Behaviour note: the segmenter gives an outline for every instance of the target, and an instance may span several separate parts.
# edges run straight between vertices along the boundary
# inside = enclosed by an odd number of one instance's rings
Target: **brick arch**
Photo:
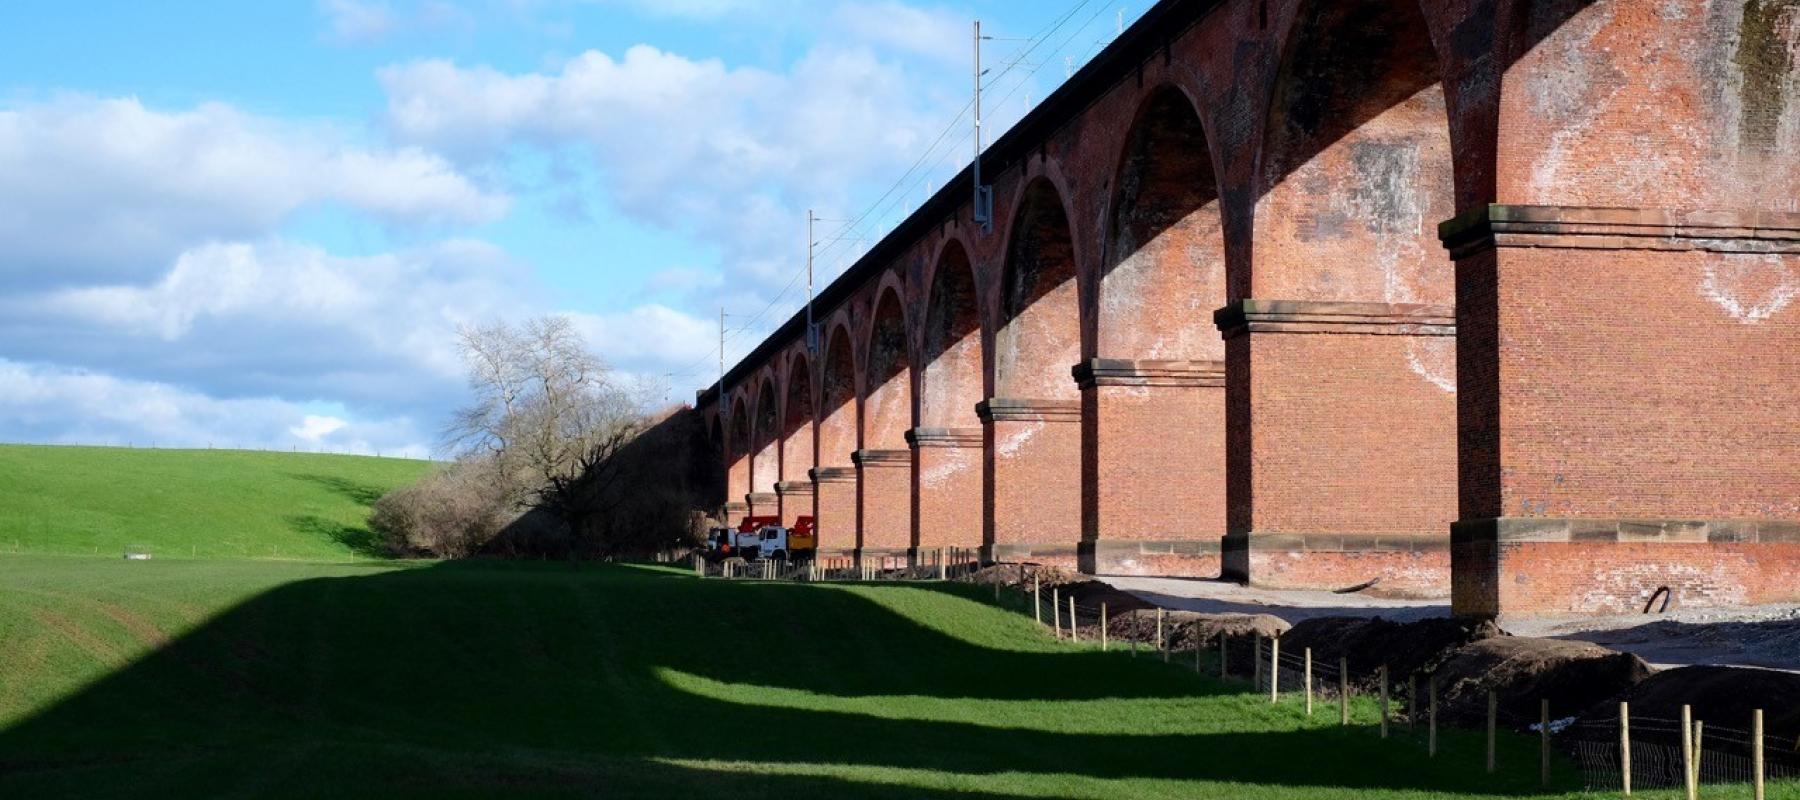
[[[729,414],[725,428],[726,443],[725,458],[727,474],[727,503],[741,503],[750,489],[751,470],[750,457],[751,452],[749,399],[742,390],[735,390],[729,396]]]
[[[1081,356],[1081,310],[1077,248],[1065,196],[1051,177],[1041,175],[1025,184],[1018,196],[1008,229],[1005,261],[1001,273],[998,297],[1001,323],[994,338],[994,391],[997,396],[1012,398],[1073,399],[1076,390],[1069,371]]]
[[[772,493],[779,477],[780,463],[779,440],[779,396],[776,389],[777,383],[773,369],[765,369],[757,382],[756,399],[752,411],[752,443],[753,453],[751,465],[750,492],[755,493]]]
[[[1436,222],[1455,216],[1453,168],[1441,68],[1425,18],[1416,0],[1301,0],[1277,30],[1279,66],[1272,84],[1258,157],[1251,285],[1252,296],[1326,301],[1449,304],[1453,299],[1453,274],[1436,238]]]
[[[905,447],[904,433],[912,427],[912,366],[914,359],[911,350],[906,304],[898,284],[884,281],[871,314],[864,351],[866,397],[864,403],[863,447],[875,449],[900,449]]]
[[[852,332],[847,320],[841,314],[829,324],[822,342],[820,364],[817,465],[821,467],[848,467],[852,465],[851,454],[860,447],[859,361],[856,357]]]
[[[1193,100],[1178,86],[1166,83],[1146,92],[1120,152],[1097,288],[1097,306],[1094,312],[1096,357],[1107,359],[1223,359],[1223,343],[1212,321],[1211,312],[1225,304],[1225,257],[1216,158]]]
[[[813,370],[812,361],[804,347],[794,349],[786,360],[781,422],[782,458],[782,480],[804,481],[809,479],[808,474],[815,464],[815,383],[812,378]]]
[[[920,335],[920,426],[937,428],[972,427],[978,422],[973,408],[986,396],[983,381],[983,329],[981,309],[980,284],[970,253],[960,236],[947,239],[932,262]]]

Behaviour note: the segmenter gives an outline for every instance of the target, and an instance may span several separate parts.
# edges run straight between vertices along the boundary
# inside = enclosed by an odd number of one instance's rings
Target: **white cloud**
[[[696,361],[704,361],[715,349],[718,332],[716,321],[687,314],[660,304],[646,304],[623,312],[608,314],[571,313],[567,314],[596,352],[606,357],[613,366],[629,372],[651,374],[687,367]]]
[[[393,9],[386,2],[369,2],[365,0],[320,0],[317,7],[326,18],[332,38],[345,42],[364,42],[382,38],[394,30],[397,23]]]
[[[308,414],[304,416],[300,424],[289,428],[288,431],[292,436],[305,441],[317,443],[329,435],[347,426],[348,422],[340,418],[329,416]]]
[[[440,157],[415,147],[376,150],[354,145],[340,131],[269,121],[214,102],[181,111],[153,111],[135,98],[66,97],[0,111],[0,196],[8,199],[0,214],[0,282],[75,283],[134,276],[144,269],[157,270],[182,249],[202,240],[254,237],[269,233],[296,211],[323,203],[338,203],[397,225],[488,222],[506,213],[510,200],[503,194],[484,189]]]
[[[839,6],[833,13],[833,22],[849,36],[906,52],[924,55],[946,63],[967,66],[972,62],[971,20],[965,16],[942,9],[925,9],[890,0],[879,0],[875,2],[855,2]]]
[[[299,404],[275,398],[222,399],[163,383],[126,379],[101,372],[0,360],[0,418],[7,419],[6,437],[41,442],[80,444],[127,444],[173,447],[235,447],[269,449],[305,448],[426,458],[431,448],[411,419],[401,416],[362,421],[330,420],[321,424]]]

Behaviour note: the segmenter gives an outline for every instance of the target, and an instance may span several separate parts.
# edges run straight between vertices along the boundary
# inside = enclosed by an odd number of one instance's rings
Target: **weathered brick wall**
[[[850,467],[821,467],[812,471],[815,524],[821,550],[851,551],[858,547],[857,529],[858,507],[856,470]]]
[[[1056,543],[1072,550],[1079,538],[1080,502],[1080,451],[1079,404],[1072,402],[1035,401],[1027,405],[1008,405],[997,400],[983,404],[991,421],[986,424],[986,449],[990,459],[987,512],[984,516],[990,526],[984,538],[989,542],[1003,544]]]
[[[911,450],[861,450],[856,453],[861,511],[859,518],[861,528],[860,545],[863,549],[887,551],[905,550],[912,545]]]
[[[982,433],[980,428],[926,428],[913,431],[909,437],[913,441],[914,474],[913,495],[916,517],[916,539],[920,547],[979,547],[983,542],[982,519]]]

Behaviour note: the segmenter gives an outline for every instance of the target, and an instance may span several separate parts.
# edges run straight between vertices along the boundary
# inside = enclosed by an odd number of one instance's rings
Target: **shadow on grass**
[[[301,534],[331,541],[361,556],[373,558],[384,558],[390,555],[378,535],[366,526],[347,525],[314,515],[297,515],[288,517],[284,520],[292,529]]]
[[[322,486],[339,495],[365,507],[371,506],[388,491],[381,487],[363,483],[339,476],[308,473],[292,473],[290,477]]]
[[[944,615],[982,614],[981,624],[1029,626],[980,607],[979,589],[952,585],[889,587],[877,603],[867,592],[815,586],[701,581],[669,571],[616,566],[449,563],[366,576],[310,579],[275,587],[0,733],[0,796],[374,795],[471,796],[492,795],[1002,797],[880,781],[868,771],[911,770],[992,787],[995,772],[1017,772],[1053,782],[1037,794],[1064,794],[1054,780],[1213,780],[1265,785],[1284,795],[1303,788],[1524,794],[1536,783],[1475,774],[1473,744],[1436,762],[1361,731],[1330,728],[1219,733],[1091,733],[1030,704],[1114,698],[1169,703],[1230,690],[1169,665],[1074,649],[1031,652],[984,647],[925,626],[889,602]],[[835,698],[877,697],[905,706],[909,695],[1006,703],[995,711],[1023,716],[977,722],[910,719],[831,707]],[[742,698],[711,697],[677,688],[665,677],[671,670],[711,679]],[[760,703],[761,686],[802,689],[818,708]],[[838,765],[842,775],[761,774],[742,766]],[[1529,745],[1508,740],[1507,757],[1529,762]]]

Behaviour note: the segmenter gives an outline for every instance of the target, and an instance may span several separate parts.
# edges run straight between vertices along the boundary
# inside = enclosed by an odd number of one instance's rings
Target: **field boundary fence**
[[[1439,758],[1442,724],[1440,676],[1430,673],[1391,676],[1385,664],[1375,667],[1372,689],[1367,669],[1353,673],[1346,658],[1320,659],[1308,648],[1283,647],[1279,636],[1181,630],[1168,610],[1139,604],[1126,610],[1080,601],[1041,577],[1041,564],[985,562],[974,548],[937,548],[905,554],[823,556],[811,562],[709,561],[697,552],[685,557],[699,576],[731,579],[818,582],[948,581],[991,585],[996,605],[1031,617],[1055,638],[1163,661],[1224,681],[1247,684],[1249,692],[1276,704],[1293,704],[1306,716],[1332,715],[1341,727],[1368,727],[1374,735],[1414,744],[1422,758]],[[1474,767],[1490,774],[1531,769],[1547,787],[1559,757],[1576,769],[1587,792],[1631,795],[1634,791],[1679,789],[1688,800],[1711,796],[1764,798],[1768,782],[1800,782],[1800,742],[1780,743],[1766,735],[1760,709],[1749,720],[1707,720],[1702,709],[1683,706],[1681,718],[1633,715],[1625,702],[1608,719],[1554,715],[1587,709],[1553,709],[1548,699],[1537,698],[1535,715],[1519,715],[1515,698],[1487,691],[1483,756]],[[1538,757],[1525,764],[1503,762],[1498,744],[1502,732],[1525,734],[1538,739]],[[1373,725],[1352,711],[1352,700],[1360,695],[1373,700],[1377,710]]]

